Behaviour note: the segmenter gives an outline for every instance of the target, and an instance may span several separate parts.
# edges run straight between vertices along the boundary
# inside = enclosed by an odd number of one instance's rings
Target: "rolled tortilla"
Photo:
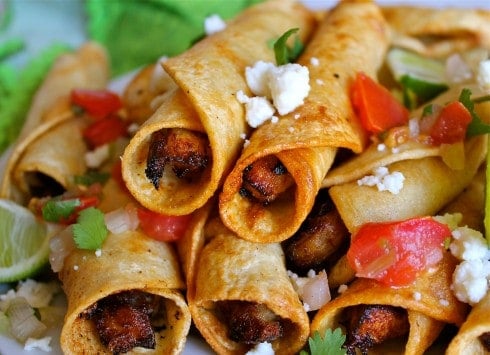
[[[189,306],[194,323],[206,340],[218,354],[244,354],[251,346],[231,340],[226,322],[222,321],[218,309],[218,302],[245,301],[264,306],[278,317],[283,327],[283,335],[270,343],[277,354],[295,354],[302,348],[308,336],[309,328],[309,321],[305,310],[288,277],[283,252],[279,243],[253,243],[237,237],[230,231],[215,235],[204,247],[199,256],[197,269],[194,275],[195,284],[191,281],[187,294]]]
[[[130,231],[119,234],[110,234],[104,243],[98,258],[93,251],[74,250],[66,259],[59,276],[68,301],[68,307],[60,339],[62,349],[64,353],[112,354],[102,343],[91,321],[81,314],[93,305],[105,297],[124,291],[136,290],[158,296],[165,309],[165,325],[155,330],[156,346],[154,350],[145,349],[145,353],[160,354],[178,354],[182,352],[191,323],[191,316],[182,293],[185,286],[180,273],[178,261],[172,245],[154,240],[137,231]],[[138,353],[137,347],[128,353]]]
[[[462,325],[455,336],[450,343],[445,354],[454,355],[466,353],[471,354],[487,354],[490,350],[489,348],[484,346],[484,339],[488,342],[488,338],[490,335],[490,319],[488,315],[490,311],[490,293],[486,293],[488,294],[477,304],[473,307],[466,320]]]
[[[402,287],[392,287],[386,286],[374,280],[363,278],[358,278],[349,285],[347,290],[322,307],[314,317],[311,326],[311,332],[319,331],[322,336],[327,328],[335,329],[340,326],[344,310],[349,307],[360,305],[386,305],[403,308],[408,311],[409,331],[407,341],[403,345],[401,351],[405,354],[422,354],[432,343],[437,337],[442,329],[443,325],[447,323],[459,326],[463,323],[467,313],[466,305],[458,301],[453,294],[450,287],[456,259],[447,251],[441,262],[433,269],[419,276],[413,284]]]
[[[243,145],[242,135],[248,131],[242,106],[234,96],[240,90],[248,92],[244,76],[245,67],[254,63],[260,59],[273,60],[273,53],[267,42],[276,39],[290,28],[300,28],[300,36],[304,42],[316,23],[313,15],[300,4],[293,1],[273,0],[249,8],[228,24],[224,30],[207,37],[182,54],[170,59],[164,63],[164,68],[177,84],[179,88],[170,92],[164,97],[158,110],[142,125],[129,144],[123,156],[123,176],[129,189],[139,202],[150,210],[172,215],[189,214],[206,203],[220,185],[224,176],[231,168]],[[210,163],[200,176],[191,182],[176,178],[172,172],[165,172],[157,190],[145,175],[151,133],[168,128],[182,128],[193,131],[203,132],[207,135],[211,152]]]
[[[344,1],[328,13],[297,63],[309,67],[311,91],[303,104],[290,114],[280,117],[277,123],[267,122],[256,129],[250,138],[250,143],[243,151],[234,168],[226,179],[220,197],[220,213],[224,223],[240,237],[257,242],[275,242],[285,240],[296,231],[311,209],[322,180],[332,164],[338,147],[345,147],[359,153],[364,147],[366,138],[355,117],[350,101],[350,86],[358,71],[363,71],[374,77],[382,62],[388,43],[386,24],[377,5],[371,2],[359,1]],[[275,201],[267,205],[251,201],[240,194],[243,172],[250,164],[268,155],[275,155],[286,168],[294,180],[294,185]],[[319,65],[313,65],[314,59],[318,59]]]
[[[31,196],[32,186],[30,178],[36,175],[43,176],[53,181],[62,188],[67,189],[70,185],[72,177],[84,172],[86,168],[82,158],[86,148],[78,128],[83,124],[75,117],[69,103],[69,93],[74,88],[101,89],[107,85],[108,77],[108,60],[105,50],[97,44],[90,42],[80,47],[78,51],[60,56],[54,64],[34,98],[25,123],[8,159],[0,187],[0,195],[5,198],[13,199],[20,203],[26,203]]]
[[[397,162],[388,166],[389,172],[400,172],[404,177],[403,188],[396,194],[386,191],[380,191],[374,186],[359,185],[356,180],[331,187],[329,193],[347,228],[352,233],[363,224],[369,222],[377,222],[397,220],[426,215],[434,215],[459,194],[471,183],[486,155],[487,145],[487,137],[485,135],[472,138],[465,143],[466,156],[464,170],[454,170],[450,168],[438,157],[431,157],[415,160],[409,160]]]
[[[383,13],[393,32],[393,38],[394,44],[433,57],[439,57],[477,47],[490,48],[490,11],[478,9],[467,9],[453,8],[439,9],[419,7],[398,6],[383,8]]]

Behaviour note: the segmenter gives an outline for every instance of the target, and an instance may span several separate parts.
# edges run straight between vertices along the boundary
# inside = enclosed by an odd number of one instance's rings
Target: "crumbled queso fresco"
[[[240,103],[245,104],[246,112],[246,119],[249,125],[254,128],[275,117],[275,111],[280,115],[285,115],[291,112],[304,103],[304,99],[308,96],[310,90],[309,77],[309,72],[308,67],[293,63],[277,66],[270,62],[259,61],[252,67],[246,67],[245,74],[247,85],[256,97],[249,97],[242,91],[237,92],[236,98]]]
[[[379,191],[388,191],[394,194],[398,194],[403,187],[403,183],[405,179],[404,175],[400,172],[396,171],[391,173],[390,174],[388,168],[384,167],[379,167],[373,170],[374,175],[369,175],[365,176],[357,181],[359,186],[376,186]]]
[[[221,31],[225,29],[226,27],[226,22],[218,15],[216,13],[205,18],[204,25],[204,27],[206,35],[210,35]]]

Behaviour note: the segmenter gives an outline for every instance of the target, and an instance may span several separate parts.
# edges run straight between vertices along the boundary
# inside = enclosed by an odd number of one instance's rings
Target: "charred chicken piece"
[[[267,205],[274,201],[278,196],[292,186],[294,182],[293,178],[279,159],[273,155],[269,155],[259,159],[245,168],[242,175],[242,185],[240,191],[241,195],[248,198],[253,201]]]
[[[147,166],[145,173],[148,179],[152,182],[156,189],[158,189],[164,169],[167,164],[171,167],[176,176],[181,179],[192,180],[198,177],[205,170],[209,163],[210,159],[209,142],[206,135],[202,133],[179,128],[163,129],[155,132],[151,135],[147,160]]]
[[[264,342],[270,342],[282,336],[283,334],[283,326],[279,317],[271,311],[264,305],[254,303],[245,301],[223,301],[218,304],[219,313],[229,329],[229,335],[230,339],[236,342],[247,344],[256,344]]]
[[[348,332],[346,346],[348,354],[356,354],[356,348],[360,350],[363,355],[368,355],[368,349],[383,342],[406,334],[409,330],[408,316],[406,310],[402,308],[384,305],[360,305],[347,308],[346,310],[347,322],[346,327]]]
[[[81,315],[83,317],[92,320],[98,333],[101,343],[115,354],[124,353],[129,351],[136,347],[142,347],[151,349],[155,349],[155,336],[151,321],[151,317],[159,311],[158,297],[139,291],[126,291],[117,294],[111,295],[99,301]]]
[[[318,196],[314,206],[312,210],[295,235],[284,243],[284,249],[287,260],[290,267],[296,270],[305,271],[312,269],[318,269],[325,265],[327,260],[333,254],[342,246],[343,242],[348,241],[349,233],[327,192],[321,192]]]
[[[487,352],[490,352],[490,332],[485,332],[479,336],[479,339],[481,343]]]

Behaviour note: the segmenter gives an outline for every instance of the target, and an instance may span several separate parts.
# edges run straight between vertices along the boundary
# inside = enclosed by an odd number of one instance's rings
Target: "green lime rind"
[[[0,199],[0,282],[14,282],[34,276],[47,265],[49,257],[49,240],[46,224],[34,216],[32,212],[10,200]]]

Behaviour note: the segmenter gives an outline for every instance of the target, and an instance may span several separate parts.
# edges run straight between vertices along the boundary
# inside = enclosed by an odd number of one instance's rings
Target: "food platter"
[[[83,20],[80,14],[80,1],[67,2],[51,1],[42,2],[44,7],[39,8],[39,3],[33,0],[27,0],[16,3],[17,11],[14,20],[16,31],[24,31],[29,34],[29,41],[37,44],[31,48],[35,52],[54,37],[59,40],[63,40],[75,46],[80,45],[85,39],[83,33]],[[418,0],[394,1],[385,0],[378,3],[392,5],[403,4],[436,7],[454,6],[472,8],[490,8],[490,3],[485,0],[473,0],[462,3],[458,0],[436,1],[422,1]],[[184,355],[197,354],[213,354],[212,350],[200,337],[197,330],[192,328],[183,353]],[[21,345],[15,341],[0,335],[0,354],[28,354],[39,355],[46,353],[38,350],[24,351]],[[51,345],[53,349],[51,354],[62,354],[58,342],[61,324],[58,328],[51,329],[47,335],[54,336]],[[334,2],[333,1],[306,0],[304,1],[310,8],[317,9],[329,8]],[[113,86],[114,90],[118,90],[125,81],[116,81]],[[65,37],[60,38],[60,32],[56,30],[56,26],[60,26],[64,29],[61,34]],[[16,65],[22,65],[26,58],[18,58]],[[3,284],[0,293],[3,293],[8,287]],[[61,296],[58,301],[62,304],[64,300]],[[49,22],[53,27],[43,25]],[[40,9],[45,12],[40,15]],[[64,6],[59,6],[62,2]]]

